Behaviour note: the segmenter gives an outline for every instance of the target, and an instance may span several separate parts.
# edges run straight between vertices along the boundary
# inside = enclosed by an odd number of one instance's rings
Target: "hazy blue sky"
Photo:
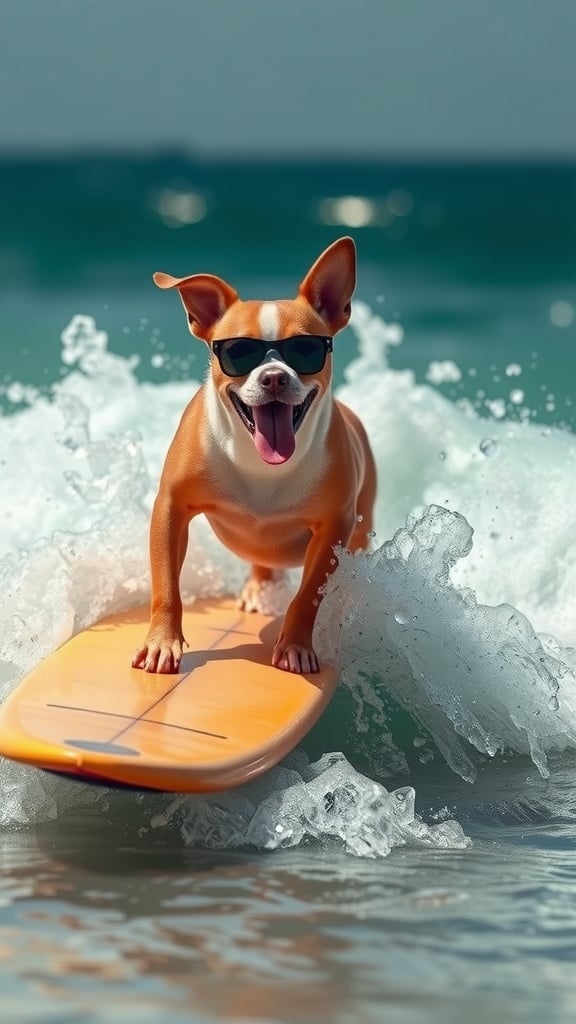
[[[176,143],[214,152],[306,150],[389,153],[569,153],[576,156],[576,0],[204,0],[5,0],[0,15],[0,148]]]

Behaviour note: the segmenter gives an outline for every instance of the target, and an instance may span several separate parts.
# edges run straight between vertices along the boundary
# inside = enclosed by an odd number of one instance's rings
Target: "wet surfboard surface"
[[[270,666],[273,645],[281,620],[264,615],[239,611],[231,598],[200,600],[184,611],[183,630],[189,645],[177,675],[151,675],[129,665],[147,630],[149,610],[146,606],[108,617],[73,637],[26,676],[0,706],[0,755],[81,780],[176,792],[207,792],[227,789],[249,781],[279,762],[312,728],[333,695],[337,681],[335,670],[327,666],[315,674],[297,675]]]

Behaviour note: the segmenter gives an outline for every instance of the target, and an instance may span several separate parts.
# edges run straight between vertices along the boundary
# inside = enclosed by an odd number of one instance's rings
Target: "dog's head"
[[[295,299],[274,301],[242,301],[234,289],[220,278],[210,275],[199,275],[178,279],[163,273],[154,273],[154,281],[160,288],[177,288],[186,311],[190,331],[209,345],[212,354],[207,386],[209,415],[223,446],[232,452],[244,448],[247,440],[265,463],[276,465],[287,462],[297,449],[306,450],[318,425],[325,419],[332,372],[332,337],[348,323],[355,284],[356,255],[353,239],[345,237],[338,240],[322,253],[303,279]]]

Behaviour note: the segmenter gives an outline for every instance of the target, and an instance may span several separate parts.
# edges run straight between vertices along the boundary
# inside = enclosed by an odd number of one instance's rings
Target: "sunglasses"
[[[269,352],[278,353],[283,361],[298,374],[315,374],[323,369],[327,354],[333,350],[332,338],[316,336],[300,335],[294,337],[272,342],[251,338],[234,338],[213,342],[212,349],[218,360],[222,370],[228,377],[238,377],[247,375],[264,361]]]

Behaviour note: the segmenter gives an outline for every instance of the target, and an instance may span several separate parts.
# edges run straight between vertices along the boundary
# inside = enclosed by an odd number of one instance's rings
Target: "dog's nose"
[[[284,390],[288,385],[288,375],[281,369],[267,369],[260,378],[260,382],[261,386],[272,391],[279,392]]]

